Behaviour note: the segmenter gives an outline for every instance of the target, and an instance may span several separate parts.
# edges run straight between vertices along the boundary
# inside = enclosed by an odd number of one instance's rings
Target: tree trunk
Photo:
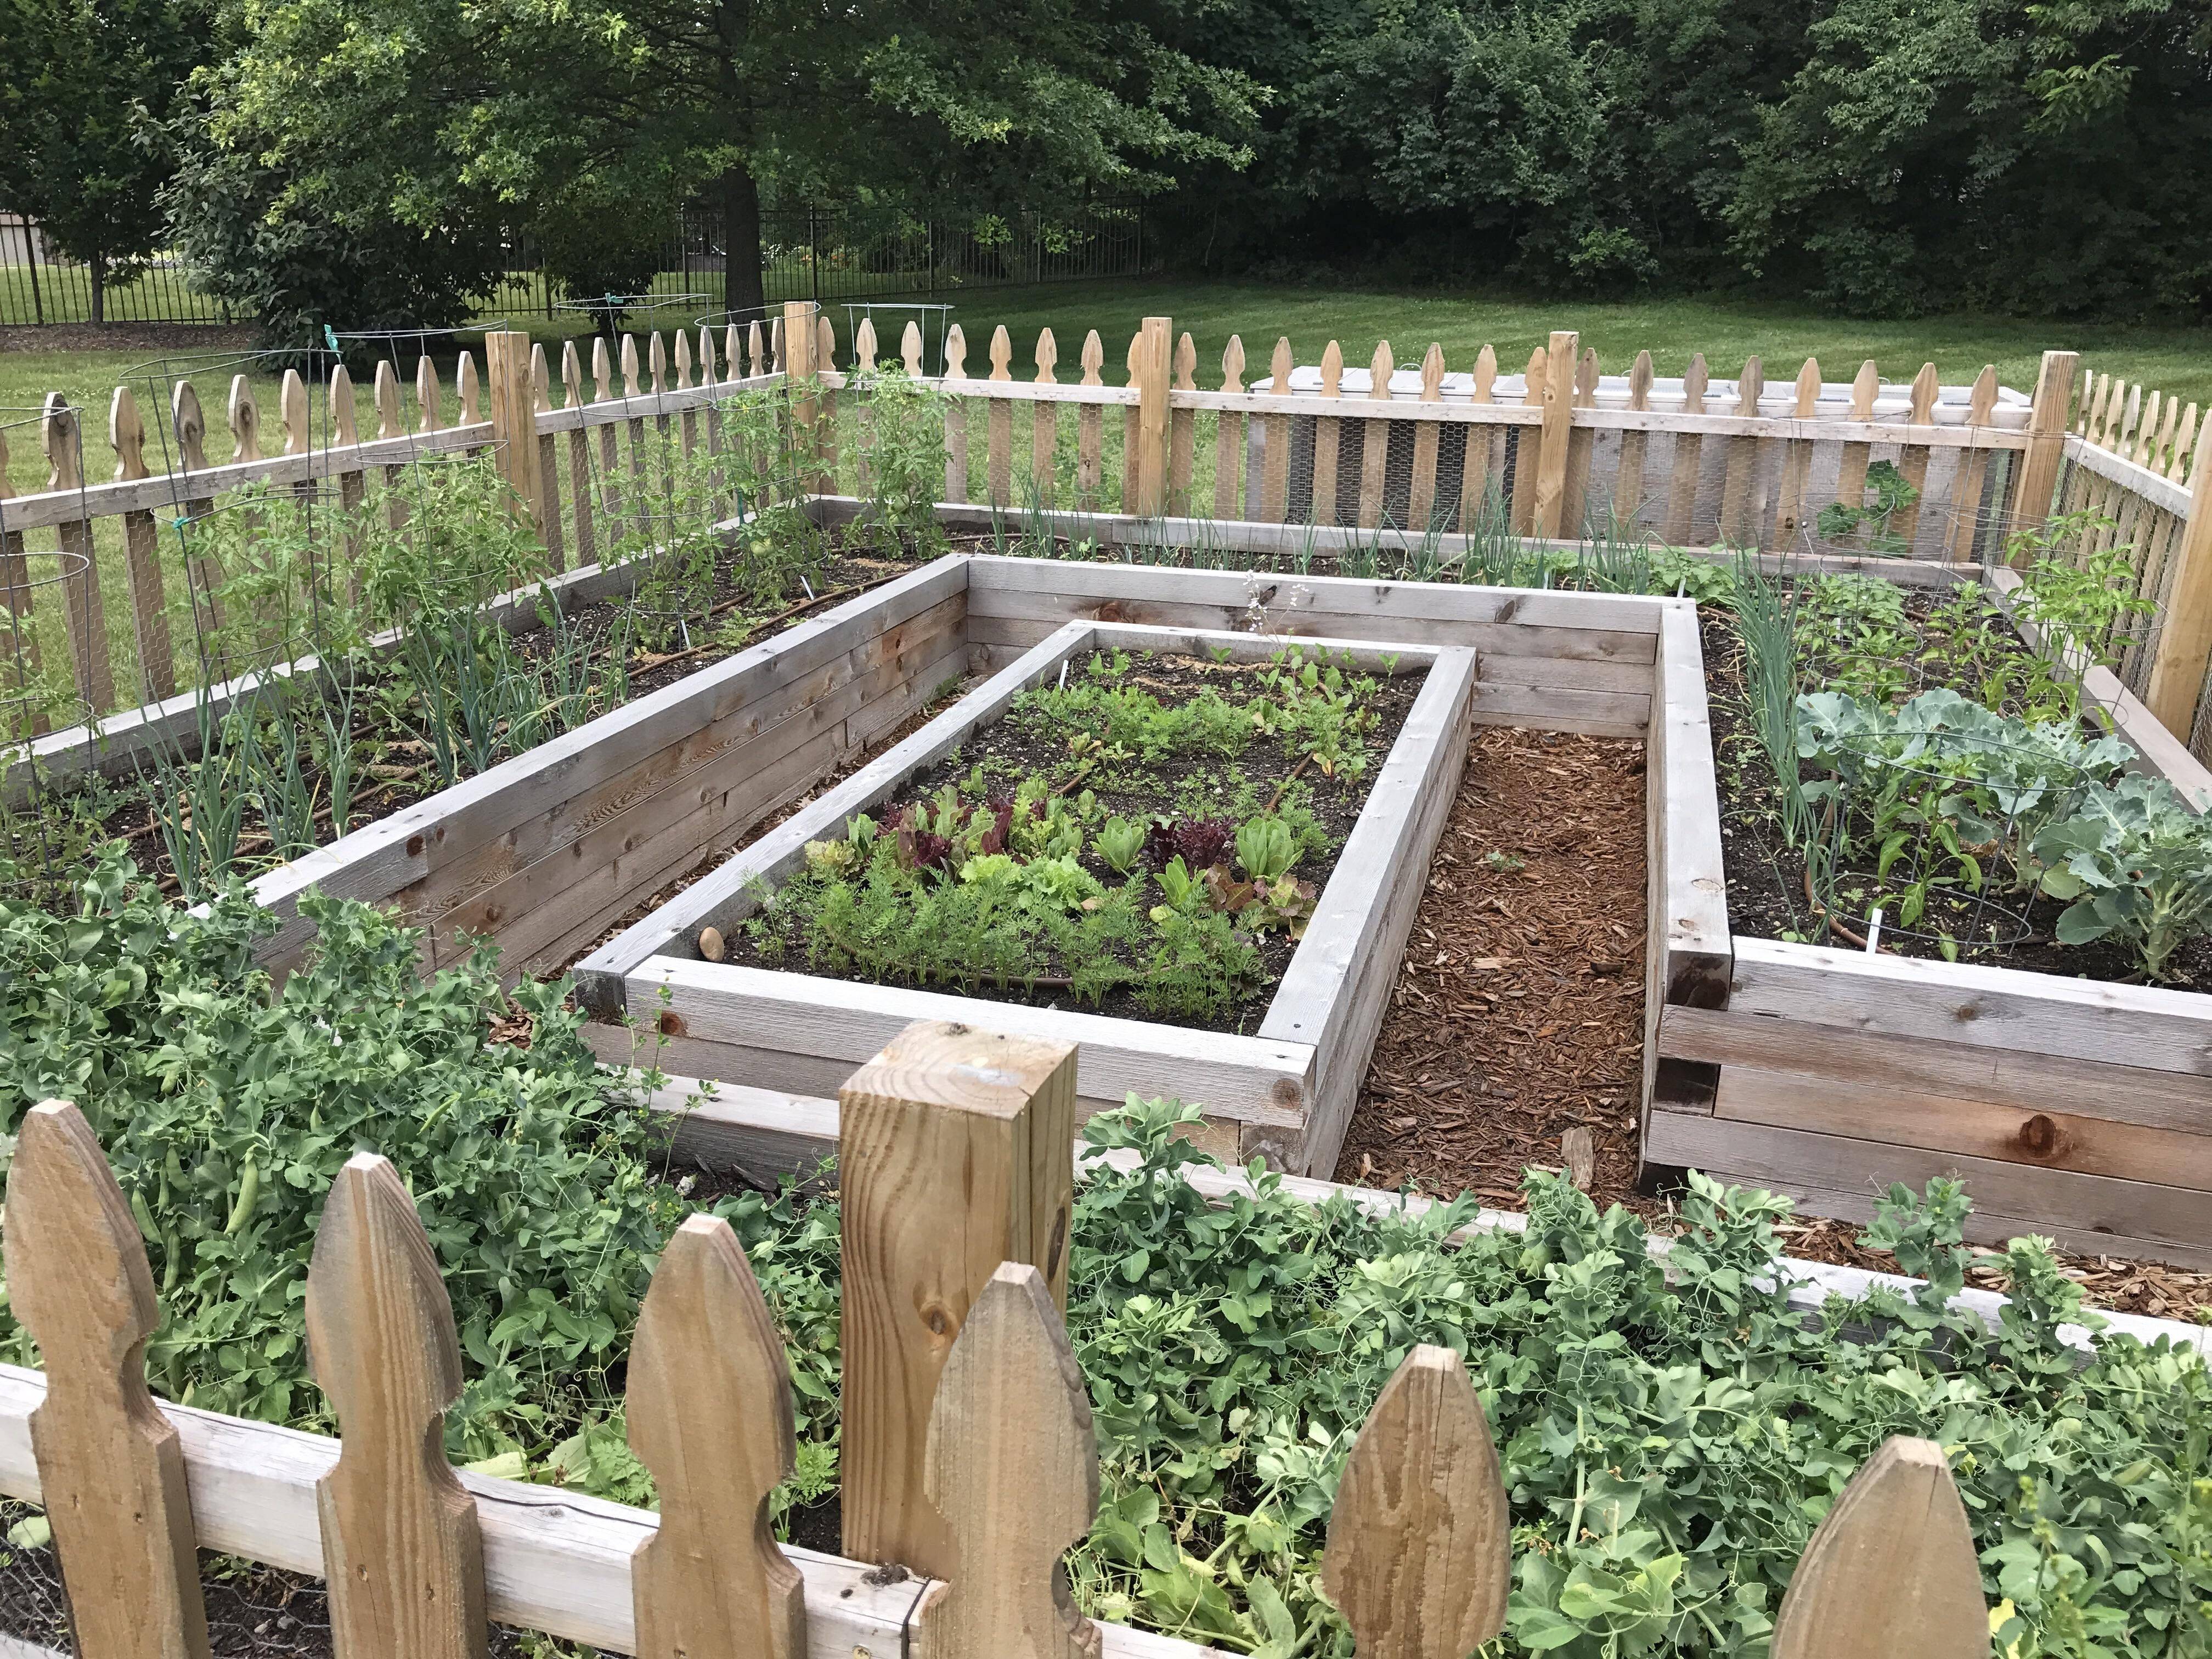
[[[723,216],[726,277],[725,306],[732,311],[757,310],[765,306],[763,271],[760,202],[757,183],[748,169],[736,165],[722,176],[720,185]]]
[[[105,320],[104,311],[106,263],[103,256],[95,252],[88,263],[88,268],[90,289],[90,322],[96,326],[103,325]]]

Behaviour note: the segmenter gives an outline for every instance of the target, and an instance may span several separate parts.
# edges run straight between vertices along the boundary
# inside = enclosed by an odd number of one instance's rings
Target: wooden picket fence
[[[1398,540],[1502,530],[1532,538],[1573,538],[1593,528],[1698,548],[1715,544],[1826,554],[1884,552],[1936,563],[2002,562],[2012,536],[2042,526],[2053,511],[2092,507],[2115,525],[2068,550],[2075,556],[2123,544],[2160,617],[2128,641],[2121,677],[2182,737],[2197,726],[2212,646],[2212,471],[2194,459],[2212,439],[2192,404],[2080,374],[2074,353],[2047,352],[2033,392],[2002,389],[1988,368],[1968,386],[1943,386],[1929,363],[1903,382],[1885,381],[1872,360],[1832,383],[1815,360],[1771,384],[1758,356],[1721,380],[1698,355],[1679,380],[1656,377],[1649,351],[1609,374],[1573,331],[1557,331],[1514,373],[1490,346],[1455,366],[1433,342],[1408,362],[1385,340],[1358,367],[1335,340],[1302,353],[1279,337],[1262,375],[1234,337],[1202,389],[1193,337],[1148,318],[1109,374],[1107,343],[1092,330],[1068,366],[1050,329],[1024,350],[999,328],[978,364],[957,324],[945,341],[945,501],[1023,509],[1361,528]],[[567,346],[559,366],[560,407],[546,352],[518,333],[487,336],[485,375],[461,354],[459,424],[441,425],[441,386],[427,356],[416,364],[414,409],[404,409],[399,363],[379,365],[374,437],[356,433],[344,369],[332,373],[319,434],[296,374],[279,392],[282,453],[265,455],[251,388],[241,375],[230,395],[231,459],[210,465],[198,396],[180,381],[167,420],[170,471],[151,474],[132,394],[120,387],[109,410],[118,481],[89,483],[78,415],[56,393],[40,431],[51,469],[46,489],[9,500],[0,455],[0,591],[15,610],[52,603],[24,562],[46,551],[75,556],[59,586],[78,696],[94,714],[174,694],[182,683],[167,637],[178,582],[205,587],[221,572],[167,568],[158,520],[207,509],[240,485],[331,479],[350,503],[412,459],[486,450],[542,534],[554,568],[592,565],[615,538],[600,517],[643,520],[674,460],[725,443],[714,406],[735,388],[786,384],[818,492],[867,491],[868,409],[850,400],[854,367],[895,360],[921,376],[924,342],[912,324],[895,346],[864,319],[847,341],[809,304],[765,322]],[[1863,505],[1875,463],[1888,461],[1917,494],[1911,502],[1849,534],[1822,534],[1820,509],[1835,501]],[[99,569],[121,545],[128,617],[105,617]],[[115,672],[118,659],[136,662],[136,684]]]
[[[1198,1659],[1204,1649],[1078,1615],[1061,1558],[1091,1528],[1101,1486],[1088,1395],[1063,1327],[1075,1049],[943,1024],[904,1032],[842,1091],[845,1559],[775,1545],[766,1519],[769,1491],[794,1468],[793,1409],[787,1359],[744,1255],[726,1223],[695,1214],[677,1231],[656,1268],[629,1352],[629,1439],[658,1483],[659,1514],[453,1470],[438,1449],[463,1376],[452,1310],[413,1199],[382,1157],[356,1153],[328,1194],[306,1289],[309,1358],[343,1435],[336,1440],[154,1401],[143,1361],[160,1309],[139,1230],[87,1123],[72,1105],[49,1101],[25,1115],[7,1187],[5,1255],[13,1307],[38,1343],[45,1372],[0,1367],[0,1490],[46,1507],[82,1659],[188,1659],[210,1651],[195,1550],[208,1547],[324,1578],[338,1659],[458,1659],[486,1652],[488,1620],[653,1659],[778,1659],[913,1652],[930,1659]],[[1367,1659],[1461,1659],[1502,1630],[1511,1577],[1509,1504],[1491,1431],[1462,1360],[1445,1348],[1414,1348],[1382,1394],[1346,1463],[1329,1526],[1322,1580]],[[1967,1520],[1938,1446],[1897,1437],[1868,1461],[1811,1538],[1778,1618],[1774,1659],[1986,1659],[1990,1628]]]

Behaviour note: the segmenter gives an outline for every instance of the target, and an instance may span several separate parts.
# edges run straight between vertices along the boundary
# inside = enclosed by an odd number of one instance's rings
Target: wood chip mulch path
[[[1525,1166],[1560,1167],[1562,1133],[1577,1125],[1590,1130],[1596,1153],[1593,1196],[1649,1212],[1654,1206],[1634,1192],[1643,1030],[1645,835],[1642,743],[1504,728],[1480,728],[1472,740],[1460,795],[1446,824],[1382,1032],[1334,1175],[1339,1182],[1393,1189],[1409,1183],[1437,1194],[1470,1191],[1497,1207],[1519,1207],[1519,1182]]]
[[[1504,728],[1484,728],[1474,738],[1459,797],[1443,832],[1388,1013],[1334,1178],[1345,1183],[1449,1195],[1468,1190],[1495,1208],[1520,1209],[1522,1170],[1562,1167],[1562,1135],[1577,1126],[1590,1130],[1596,1156],[1590,1192],[1601,1206],[1620,1201],[1661,1231],[1672,1230],[1670,1201],[1636,1191],[1638,1102],[1641,1081],[1645,859],[1642,744]],[[2057,1251],[2057,1260],[2096,1306],[2169,1318],[2212,1317],[2212,1275],[2158,1264]],[[1893,1256],[1858,1246],[1859,1224],[1808,1217],[1783,1230],[1784,1249],[1794,1257],[1898,1273]],[[2001,1251],[1977,1250],[1968,1282],[2002,1290]]]

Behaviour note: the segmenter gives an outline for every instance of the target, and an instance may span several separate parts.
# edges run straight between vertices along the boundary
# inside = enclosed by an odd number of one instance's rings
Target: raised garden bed
[[[2100,669],[2083,676],[2082,731],[2072,737],[2074,677],[2032,650],[2002,614],[2021,585],[2008,571],[1987,591],[1971,582],[1929,593],[1863,592],[1839,628],[1872,631],[1841,663],[1815,643],[1814,665],[1843,688],[1799,703],[1804,775],[1830,790],[1794,843],[1779,818],[1778,780],[1747,696],[1744,652],[1723,610],[1708,620],[1723,758],[1715,830],[1723,836],[1733,921],[1725,984],[1663,1008],[1655,1045],[1665,1071],[1645,1122],[1646,1159],[1787,1190],[1810,1212],[1863,1220],[1888,1183],[1961,1176],[1976,1201],[1972,1236],[1990,1243],[2032,1230],[2077,1250],[2203,1264],[2212,1258],[2212,1017],[2203,936],[2131,950],[2118,932],[2085,938],[2069,909],[2081,894],[2034,871],[2063,866],[2064,823],[2146,786],[2196,804],[2210,781]],[[1900,703],[1905,726],[1936,721],[1929,735],[1856,737],[1834,732]],[[2030,767],[2058,768],[2039,793],[1984,780],[2027,777]],[[1957,702],[1950,686],[1988,697],[2006,721]],[[1870,927],[1877,904],[1893,927]]]
[[[949,711],[579,964],[580,995],[604,1020],[633,1011],[678,1044],[678,1068],[802,1092],[818,1092],[916,1018],[964,1019],[1082,1044],[1078,1096],[1086,1113],[1110,1109],[1129,1092],[1152,1097],[1182,1088],[1206,1103],[1218,1146],[1239,1158],[1264,1155],[1296,1170],[1333,1164],[1433,846],[1463,762],[1465,713],[1474,683],[1476,653],[1465,648],[1314,643],[1348,672],[1422,672],[1422,683],[1314,902],[1313,915],[1261,1010],[1172,1024],[1073,1008],[1074,988],[997,1006],[894,983],[854,983],[759,963],[759,939],[785,936],[767,892],[805,869],[810,844],[844,842],[851,819],[922,793],[935,768],[966,774],[975,758],[1021,750],[1022,730],[989,736],[1027,693],[1099,651],[1170,653],[1226,665],[1275,665],[1283,642],[1245,634],[1078,621],[1062,625]],[[747,961],[715,959],[753,919]],[[1126,993],[1133,1013],[1158,1013],[1153,986]],[[627,1035],[614,1031],[615,1058],[628,1058]],[[1203,893],[1170,912],[1207,908]]]

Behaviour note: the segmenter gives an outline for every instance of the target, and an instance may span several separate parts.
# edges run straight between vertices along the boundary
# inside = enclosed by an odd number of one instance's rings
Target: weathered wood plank
[[[1065,1303],[1073,1177],[1066,1151],[1074,1136],[1075,1054],[1071,1045],[982,1031],[964,1024],[930,1021],[905,1029],[840,1091],[841,1140],[842,1425],[840,1466],[844,1553],[855,1559],[899,1562],[932,1577],[954,1577],[966,1570],[962,1547],[978,1534],[952,1524],[928,1500],[945,1491],[930,1421],[941,1377],[958,1393],[962,1377],[947,1368],[969,1317],[1002,1262],[1030,1264],[1038,1295]]]

